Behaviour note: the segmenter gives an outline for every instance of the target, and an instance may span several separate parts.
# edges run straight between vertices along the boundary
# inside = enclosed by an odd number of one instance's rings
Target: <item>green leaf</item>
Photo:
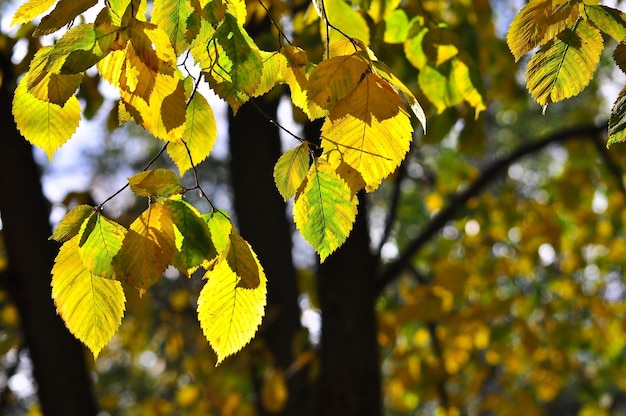
[[[237,233],[233,227],[231,231],[229,239],[230,243],[222,255],[225,257],[230,269],[240,278],[237,284],[237,288],[252,289],[257,288],[260,284],[260,276],[262,270],[258,261],[249,244]]]
[[[507,33],[507,43],[517,62],[524,55],[528,53],[537,47],[545,44],[554,38],[564,30],[576,22],[579,15],[579,0],[562,1],[544,0],[531,0],[519,13],[513,20]]]
[[[211,233],[207,224],[193,206],[192,206],[179,197],[169,199],[164,202],[165,206],[169,212],[173,224],[177,232],[176,245],[177,250],[174,256],[173,263],[181,272],[188,275],[189,270],[201,265],[204,261],[214,259],[218,254],[213,243]]]
[[[213,242],[217,251],[220,255],[223,254],[230,244],[231,229],[233,228],[232,222],[226,212],[221,210],[214,210],[213,212],[201,215],[202,217],[207,223],[209,227]]]
[[[115,271],[112,265],[113,259],[120,249],[126,232],[125,228],[119,224],[103,216],[98,211],[82,223],[80,231],[78,249],[82,262],[91,274],[110,279],[116,279]]]
[[[428,58],[425,53],[423,46],[423,41],[426,35],[429,31],[429,29],[423,26],[416,34],[407,38],[404,42],[404,52],[406,57],[411,64],[416,68],[421,70],[428,62]]]
[[[277,162],[274,168],[274,179],[279,192],[285,201],[295,195],[296,191],[306,176],[309,166],[309,147],[307,142],[303,142],[302,144],[284,153]]]
[[[316,159],[310,169],[307,178],[307,184],[296,200],[294,206],[293,214],[296,225],[305,239],[319,254],[322,262],[332,253],[345,242],[353,226],[356,217],[358,200],[353,196],[349,187],[337,174],[332,166],[323,159]]]
[[[385,29],[383,37],[384,42],[394,44],[404,42],[408,35],[411,24],[405,10],[397,9],[384,16]]]
[[[187,26],[187,21],[194,11],[189,0],[156,0],[154,2],[151,21],[166,32],[177,55],[179,55],[189,47],[189,43],[186,36]]]
[[[589,21],[591,21],[593,25],[604,33],[610,36],[618,42],[622,42],[626,36],[626,15],[620,11],[606,6],[598,5],[585,5],[585,13]]]
[[[52,273],[52,294],[58,313],[62,317],[71,333],[88,346],[96,359],[102,349],[111,339],[116,332],[121,322],[124,312],[125,298],[121,283],[116,281],[91,274],[82,262],[78,250],[78,243],[79,237],[76,236],[63,244],[56,258]]]
[[[77,235],[84,221],[94,213],[94,207],[87,205],[78,205],[67,213],[60,222],[52,235],[50,239],[63,243]]]
[[[161,202],[151,204],[129,227],[120,250],[113,260],[116,274],[119,278],[123,278],[130,284],[143,290],[147,289],[159,279],[167,267],[172,262],[176,249],[174,227],[169,212]]]
[[[582,19],[573,27],[565,30],[555,38],[542,47],[530,61],[527,68],[527,85],[528,89],[537,102],[544,107],[551,103],[560,101],[580,93],[590,82],[598,65],[603,47],[603,40],[600,31]]]
[[[463,103],[464,97],[458,89],[454,78],[452,74],[452,62],[449,61],[437,67],[427,65],[422,68],[418,75],[418,83],[422,91],[429,101],[435,106],[438,114],[441,114],[445,109]]]
[[[217,130],[216,123],[213,111],[205,97],[196,91],[189,102],[186,111],[185,129],[183,135],[183,139],[185,143],[170,142],[167,149],[168,153],[178,168],[181,176],[188,170],[192,168],[192,164],[197,165],[208,157],[215,143],[217,136]]]
[[[266,300],[266,278],[262,268],[253,254],[259,273],[259,283],[255,289],[247,289],[239,286],[241,278],[229,267],[229,262],[222,258],[217,262],[214,268],[206,273],[205,277],[207,281],[200,293],[198,301],[198,318],[204,334],[217,355],[217,364],[221,363],[226,357],[237,352],[247,344],[254,336],[263,319]]]
[[[50,14],[43,18],[35,31],[35,35],[38,36],[49,34],[54,32],[61,28],[70,24],[79,15],[97,4],[97,0],[59,0],[59,1],[54,9]]]
[[[161,168],[152,170],[145,171],[128,178],[128,181],[132,192],[139,196],[143,196],[147,197],[151,196],[168,197],[175,194],[183,193],[186,189],[182,185],[177,175],[171,170]]]
[[[608,137],[607,147],[615,143],[626,141],[626,87],[624,87],[619,94],[614,104],[609,118]]]
[[[81,111],[78,99],[74,96],[70,97],[63,106],[40,100],[27,91],[27,77],[24,77],[19,83],[13,99],[13,114],[20,133],[32,144],[42,149],[52,161],[54,152],[64,144],[73,134],[76,130],[80,121]]]

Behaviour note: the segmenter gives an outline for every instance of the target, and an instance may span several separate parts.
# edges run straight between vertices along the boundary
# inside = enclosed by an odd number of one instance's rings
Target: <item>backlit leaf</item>
[[[148,288],[158,280],[172,260],[176,250],[174,228],[169,211],[164,207],[163,203],[157,202],[151,204],[130,226],[123,242],[122,247],[114,259],[115,272],[119,278],[123,278],[130,284],[140,289],[144,290]]]
[[[196,267],[200,265],[206,260],[211,260],[217,256],[217,252],[212,241],[211,233],[207,224],[201,217],[195,208],[181,198],[179,197],[169,199],[164,202],[165,206],[169,212],[173,224],[177,232],[176,246],[177,250],[174,257],[173,264],[178,267],[181,272],[188,274],[188,270]]]
[[[215,143],[217,136],[217,130],[215,118],[212,109],[204,96],[203,97],[197,90],[189,102],[186,111],[185,127],[183,137],[185,144],[176,142],[170,142],[167,149],[168,153],[178,168],[181,176],[188,170],[192,168],[192,164],[197,165],[208,157]]]
[[[556,2],[552,0],[531,0],[519,13],[513,20],[507,33],[507,42],[511,51],[514,56],[516,61],[537,47],[545,44],[571,25],[575,23],[578,18],[579,10],[579,0],[572,0]]]
[[[358,39],[369,45],[370,39],[370,33],[369,26],[363,16],[349,4],[342,0],[323,0],[328,21],[334,26],[350,37]],[[330,31],[330,43],[344,38],[344,35],[331,28]],[[321,27],[322,39],[326,38],[325,32],[326,28],[325,20],[321,19]]]
[[[312,120],[328,115],[328,111],[319,106],[315,102],[308,99],[307,90],[309,82],[308,75],[313,68],[308,62],[308,59],[305,51],[299,48],[290,46],[285,46],[281,50],[287,60],[287,67],[285,73],[285,82],[289,85],[292,103],[299,108]]]
[[[52,235],[50,239],[63,243],[77,235],[84,221],[94,212],[94,208],[88,205],[78,205],[69,211],[60,222]]]
[[[590,21],[600,30],[610,36],[618,42],[622,42],[626,36],[626,15],[621,11],[606,6],[598,5],[585,5],[585,13]]]
[[[20,5],[20,6],[14,14],[11,22],[11,26],[15,25],[29,22],[35,18],[42,14],[49,9],[55,4],[57,0],[29,0]]]
[[[217,263],[214,268],[206,273],[207,281],[200,293],[198,301],[198,317],[204,334],[217,355],[217,364],[221,363],[226,357],[237,352],[247,344],[254,336],[263,318],[266,301],[266,278],[262,268],[253,254],[259,273],[259,285],[253,289],[247,289],[240,286],[240,278],[230,267],[228,261],[222,257]]]
[[[356,89],[337,104],[322,126],[322,146],[332,165],[336,167],[343,161],[351,166],[361,174],[366,184],[366,190],[370,192],[376,189],[382,180],[395,170],[408,151],[412,138],[412,128],[409,115],[398,95],[389,84],[376,74],[368,73]]]
[[[125,296],[120,282],[91,274],[82,262],[78,250],[78,238],[77,236],[64,243],[56,258],[52,273],[52,296],[59,314],[63,319],[71,333],[88,346],[96,359],[101,350],[111,339],[119,327],[125,308]]]
[[[232,227],[229,240],[230,242],[225,251],[222,255],[225,256],[230,269],[240,278],[237,284],[237,288],[252,289],[257,288],[260,284],[260,275],[262,271],[254,253],[248,243],[236,232]]]
[[[274,168],[274,179],[279,192],[285,201],[294,196],[296,191],[306,176],[309,166],[309,145],[304,141],[302,144],[284,153],[277,162]]]
[[[603,40],[600,31],[582,19],[572,29],[568,28],[544,46],[533,57],[530,61],[526,72],[527,76],[527,86],[531,94],[540,105],[544,106],[574,96],[583,90],[589,83],[593,77],[603,48]]]
[[[626,141],[626,87],[624,87],[619,94],[617,99],[614,104],[609,119],[608,136],[607,147],[615,143]]]
[[[17,126],[21,133],[29,142],[43,150],[51,161],[55,151],[59,148],[73,135],[77,128],[81,117],[79,100],[74,96],[70,97],[63,106],[40,100],[27,91],[27,77],[23,77],[18,85],[13,101],[13,112]]]
[[[129,184],[132,192],[139,196],[156,196],[167,197],[184,192],[185,190],[176,174],[170,170],[160,168],[139,173],[128,179]]]
[[[402,43],[407,38],[410,27],[409,19],[405,10],[397,9],[388,14],[384,18],[385,26],[385,30],[383,39],[385,43]]]
[[[113,266],[112,267],[113,259],[120,249],[126,232],[124,227],[96,212],[90,218],[85,221],[81,227],[79,235],[79,243],[78,251],[83,263],[90,273],[94,275],[110,279],[116,278]]]
[[[177,0],[173,1],[167,0],[156,0],[154,3],[151,22],[155,24],[166,32],[177,56],[179,55],[189,47],[189,43],[186,36],[186,27],[187,21],[193,12],[190,2],[187,0]]]
[[[457,86],[452,73],[452,62],[449,61],[437,67],[428,64],[422,68],[418,75],[418,83],[423,93],[436,108],[439,115],[446,109],[462,103],[464,98]]]
[[[329,163],[323,159],[316,159],[309,171],[305,188],[299,195],[294,204],[293,214],[296,225],[305,239],[319,254],[322,262],[332,253],[345,242],[352,228],[356,217],[358,200],[353,196],[349,187],[337,174]]]
[[[339,101],[355,89],[369,68],[369,63],[357,54],[351,55],[339,56],[323,61],[312,70],[309,76],[308,93],[308,98],[324,109],[330,109]]]
[[[230,244],[230,237],[233,226],[229,217],[223,210],[216,210],[210,213],[204,214],[201,216],[207,223],[209,227],[214,245],[217,251],[221,256]]]
[[[471,106],[475,108],[476,119],[480,113],[487,108],[487,102],[485,88],[481,77],[475,64],[470,60],[468,63],[469,57],[462,55],[452,60],[452,75],[459,91],[463,97]]]

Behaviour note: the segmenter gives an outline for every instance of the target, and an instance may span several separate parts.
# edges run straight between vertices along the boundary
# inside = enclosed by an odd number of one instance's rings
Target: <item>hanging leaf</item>
[[[287,67],[285,71],[285,82],[289,85],[292,103],[303,111],[307,116],[311,120],[326,116],[329,112],[322,108],[313,101],[308,99],[307,92],[309,81],[309,74],[314,67],[310,65],[305,51],[299,48],[291,46],[286,46],[281,49],[282,54],[284,55],[287,61]]]
[[[102,349],[111,339],[119,327],[124,312],[125,298],[121,283],[116,281],[91,274],[82,262],[78,250],[78,235],[63,244],[56,258],[52,273],[52,296],[59,314],[63,319],[71,333],[89,347],[96,359]]]
[[[528,53],[537,47],[545,44],[550,41],[567,28],[574,24],[578,18],[579,14],[579,0],[574,0],[560,1],[556,2],[552,0],[531,0],[519,13],[513,20],[507,33],[507,42],[512,53],[517,61],[524,55]]]
[[[330,31],[330,43],[343,39],[345,35],[362,41],[368,46],[370,42],[370,33],[369,26],[363,15],[349,4],[342,0],[324,0],[323,3],[328,21],[335,27],[342,31],[344,34],[342,34],[331,28]],[[321,31],[320,32],[325,41],[326,24],[325,19],[321,19]]]
[[[161,168],[157,169],[145,171],[128,178],[128,181],[132,192],[139,196],[143,196],[147,197],[151,196],[168,197],[175,194],[179,194],[184,192],[185,188],[181,183],[177,175],[173,171],[166,169]]]
[[[48,15],[43,18],[34,33],[37,36],[47,35],[54,32],[71,23],[76,17],[97,4],[97,0],[59,0],[59,1],[53,11]]]
[[[87,205],[78,205],[67,213],[60,222],[50,238],[51,239],[61,243],[65,242],[77,235],[84,221],[94,213],[94,207]]]
[[[277,162],[274,168],[274,179],[279,192],[285,201],[294,196],[296,191],[306,176],[309,166],[309,147],[307,141],[298,146],[284,153]]]
[[[252,289],[257,288],[260,284],[260,275],[262,271],[254,253],[248,243],[236,232],[232,227],[229,239],[230,243],[222,255],[225,257],[230,269],[240,278],[237,284],[237,288]]]
[[[177,0],[173,1],[159,0],[155,0],[150,21],[166,32],[177,56],[182,54],[189,46],[186,34],[187,28],[187,21],[194,11],[189,0]]]
[[[626,15],[620,11],[603,5],[590,5],[586,4],[584,9],[588,19],[594,26],[614,39],[619,43],[623,41],[626,36]]]
[[[481,112],[487,108],[487,101],[485,89],[481,76],[476,66],[467,55],[462,54],[452,59],[452,76],[456,84],[458,90],[461,94],[466,102],[470,104],[475,110],[475,118],[477,118]]]
[[[452,62],[449,61],[437,67],[435,67],[429,64],[423,67],[418,76],[418,83],[422,91],[429,101],[435,106],[439,115],[446,109],[462,103],[464,98],[457,86],[452,73]]]
[[[112,264],[114,258],[120,250],[126,231],[124,227],[117,223],[103,216],[97,211],[82,224],[79,235],[78,251],[81,259],[84,265],[90,273],[96,276],[112,279],[116,279],[115,271]]]
[[[49,159],[52,160],[54,152],[70,139],[76,130],[80,121],[80,105],[78,99],[74,96],[70,97],[63,106],[40,100],[27,91],[27,77],[23,77],[18,85],[13,100],[13,114],[20,133],[31,143],[40,148],[47,154]]]
[[[205,97],[196,91],[189,102],[186,111],[185,128],[183,134],[184,143],[170,142],[167,149],[169,155],[178,168],[181,176],[194,165],[197,165],[207,158],[211,151],[215,143],[217,136],[217,127],[213,111]]]
[[[214,210],[213,212],[201,215],[202,217],[207,224],[210,230],[213,242],[218,253],[222,255],[228,247],[230,243],[231,230],[233,227],[232,223],[228,215],[223,210]]]
[[[336,167],[342,162],[349,164],[362,175],[368,192],[375,190],[384,178],[394,171],[408,152],[412,138],[412,128],[410,119],[398,95],[389,84],[376,74],[368,73],[356,89],[337,104],[322,126],[322,146],[331,164]]]
[[[263,318],[266,301],[266,278],[261,266],[253,253],[252,254],[259,272],[259,283],[255,289],[247,289],[239,286],[241,278],[230,268],[229,263],[226,259],[220,258],[213,269],[205,274],[207,281],[201,292],[198,301],[198,317],[204,334],[217,355],[217,364],[221,363],[226,357],[237,352],[247,344],[254,336]]]
[[[120,278],[124,278],[128,283],[142,290],[147,289],[159,279],[167,267],[172,261],[176,249],[174,227],[168,210],[164,207],[163,203],[157,202],[150,205],[129,227],[120,250],[113,260],[116,275]]]
[[[530,61],[526,72],[528,89],[537,102],[544,107],[550,104],[571,97],[581,92],[589,83],[593,77],[603,48],[603,40],[600,31],[582,19],[573,28],[565,30],[555,38],[542,47]]]
[[[194,268],[201,265],[205,261],[209,261],[215,258],[218,254],[213,243],[211,233],[207,224],[202,218],[195,208],[185,201],[180,197],[173,197],[164,202],[176,231],[176,252],[174,256],[173,263],[182,273],[189,275],[189,271]]]
[[[353,226],[356,217],[358,200],[353,196],[349,187],[337,174],[329,163],[323,159],[316,159],[312,165],[307,176],[307,184],[296,200],[294,205],[293,214],[296,225],[305,239],[319,254],[322,262],[332,253],[345,242]]]
[[[308,98],[324,109],[331,109],[338,101],[342,99],[354,90],[362,79],[369,69],[369,62],[357,54],[351,55],[339,56],[323,61],[312,70],[309,77],[308,92],[307,91]]]

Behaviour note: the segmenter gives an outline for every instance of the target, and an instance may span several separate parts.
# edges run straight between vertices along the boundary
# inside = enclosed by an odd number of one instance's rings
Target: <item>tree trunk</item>
[[[247,104],[238,110],[236,118],[231,116],[229,126],[231,160],[230,165],[235,212],[240,233],[250,243],[257,254],[268,278],[268,301],[265,320],[261,335],[272,353],[278,370],[286,370],[294,361],[295,336],[301,331],[296,274],[292,261],[292,230],[286,216],[286,205],[277,190],[273,180],[273,167],[281,154],[281,145],[278,129],[251,104]],[[309,407],[304,396],[304,375],[300,371],[287,379],[289,396],[283,415],[306,415]],[[266,114],[275,119],[278,100],[268,101],[261,99],[256,103]],[[264,413],[262,406],[259,410]]]
[[[318,269],[318,294],[320,301],[322,314],[320,395],[318,414],[322,416],[377,416],[382,414],[379,350],[377,340],[377,329],[375,309],[375,258],[370,252],[365,199],[362,195],[360,199],[358,218],[347,241],[337,252],[330,255]]]
[[[51,298],[50,273],[57,248],[48,238],[51,232],[47,202],[42,192],[39,171],[33,159],[31,146],[21,137],[15,125],[11,111],[12,96],[15,85],[9,56],[0,56],[2,76],[0,92],[0,123],[3,127],[2,144],[0,151],[0,210],[8,259],[8,268],[3,274],[2,282],[18,309],[25,342],[34,366],[34,377],[37,383],[41,409],[46,416],[82,416],[95,415],[97,411],[96,401],[91,389],[92,385],[86,365],[83,346],[69,332],[57,314]]]

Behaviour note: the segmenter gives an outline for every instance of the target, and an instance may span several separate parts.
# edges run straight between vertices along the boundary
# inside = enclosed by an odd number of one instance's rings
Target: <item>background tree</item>
[[[416,132],[412,150],[397,171],[375,193],[359,194],[359,213],[347,242],[319,266],[293,264],[290,232],[284,205],[269,178],[280,154],[277,106],[283,91],[278,86],[268,96],[247,100],[234,85],[253,89],[228,52],[227,41],[219,37],[205,52],[219,55],[214,72],[206,71],[212,86],[239,112],[230,120],[230,174],[234,198],[232,215],[239,231],[253,246],[268,277],[268,306],[257,340],[218,367],[196,322],[196,301],[204,281],[183,278],[172,269],[141,297],[127,286],[126,318],[94,366],[99,403],[108,413],[141,414],[237,414],[282,412],[286,414],[475,414],[516,414],[521,404],[528,413],[609,414],[623,407],[623,307],[621,206],[625,195],[619,145],[606,152],[603,135],[608,125],[596,121],[606,110],[606,86],[614,85],[611,59],[601,60],[602,44],[624,38],[624,19],[616,10],[576,1],[530,1],[513,21],[506,45],[503,28],[516,12],[497,2],[426,2],[401,4],[324,2],[316,8],[325,19],[320,20],[309,5],[248,3],[246,30],[265,51],[290,41],[306,50],[310,63],[323,63],[325,35],[357,57],[362,45],[350,46],[346,36],[364,41],[378,57],[367,64],[348,61],[360,68],[351,88],[371,84],[373,72],[402,90],[391,72],[411,88],[430,115],[427,136]],[[14,239],[25,226],[14,220],[16,188],[31,197],[39,185],[18,182],[37,171],[30,164],[19,163],[27,172],[16,176],[17,166],[3,175],[1,209],[7,258],[2,273],[25,330],[24,342],[38,370],[37,337],[45,336],[41,329],[29,330],[29,306],[21,306],[16,282],[50,283],[48,278],[11,278],[20,263],[12,253],[30,253]],[[36,84],[46,82],[48,98],[60,91],[84,59],[102,58],[94,43],[73,56],[60,46]],[[210,202],[220,200],[224,187],[224,161],[209,160],[182,179],[186,186],[207,189]],[[302,66],[302,55],[286,46],[284,57],[293,74],[277,81],[288,84],[297,121],[325,102],[298,94],[297,69]],[[139,100],[126,96],[127,107],[114,106],[114,120],[131,116],[158,137],[174,131],[180,113],[151,125]],[[321,340],[312,342],[298,324],[298,296],[322,312]],[[246,39],[234,21],[241,18],[241,6],[233,3],[211,3],[203,15],[212,25],[224,16],[235,39]],[[540,46],[528,65],[529,92],[548,112],[544,117],[520,85],[514,60]],[[129,19],[140,32],[150,29],[139,24],[143,3],[111,4],[114,19]],[[38,376],[41,407],[48,414],[86,414],[92,411],[53,408],[42,369]],[[306,124],[300,136],[312,147],[328,145],[330,119],[321,128],[327,142],[319,140],[320,125]],[[84,78],[80,92],[91,112],[98,109],[97,78]],[[68,11],[60,2],[57,14],[40,22],[40,34],[64,26]],[[177,38],[169,27],[172,46],[185,45],[185,36],[207,36],[189,12],[187,35]],[[609,127],[612,142],[621,140],[622,107],[618,98]],[[123,46],[124,34],[112,38],[109,23],[98,19],[102,45]],[[10,96],[10,74],[26,70],[6,60],[2,85]],[[67,377],[65,389],[91,397],[67,386],[85,382],[78,358],[77,372]],[[118,219],[129,225],[145,208],[145,199]],[[29,401],[10,402],[10,383],[3,394],[6,409],[29,406]],[[46,214],[39,209],[40,224],[26,227],[47,237]],[[292,21],[292,36],[279,37],[277,22]],[[22,348],[16,338],[7,338],[3,348],[14,353]],[[185,194],[203,212],[209,209],[207,201]],[[264,54],[262,74],[271,74],[274,63]],[[171,144],[168,149],[178,169],[188,155],[178,158]],[[8,354],[4,362],[7,376],[17,371]],[[54,58],[67,55],[65,69],[54,67]],[[4,303],[3,317],[14,316],[12,304]],[[154,78],[169,76],[163,66],[153,70]],[[163,3],[153,11],[154,22],[164,15]],[[145,60],[154,58],[148,47],[138,54]],[[285,137],[288,148],[300,144],[292,137]],[[566,103],[551,104],[573,95],[579,95]],[[186,150],[193,156],[197,149],[190,142]],[[133,47],[144,48],[134,33]],[[66,201],[71,209],[79,193]],[[14,45],[7,37],[7,57]],[[592,81],[597,62],[602,70]],[[344,99],[330,92],[331,102]],[[50,350],[56,337],[46,338]],[[614,56],[620,64],[621,45]],[[550,65],[558,57],[565,65]],[[39,45],[31,39],[33,54]]]

